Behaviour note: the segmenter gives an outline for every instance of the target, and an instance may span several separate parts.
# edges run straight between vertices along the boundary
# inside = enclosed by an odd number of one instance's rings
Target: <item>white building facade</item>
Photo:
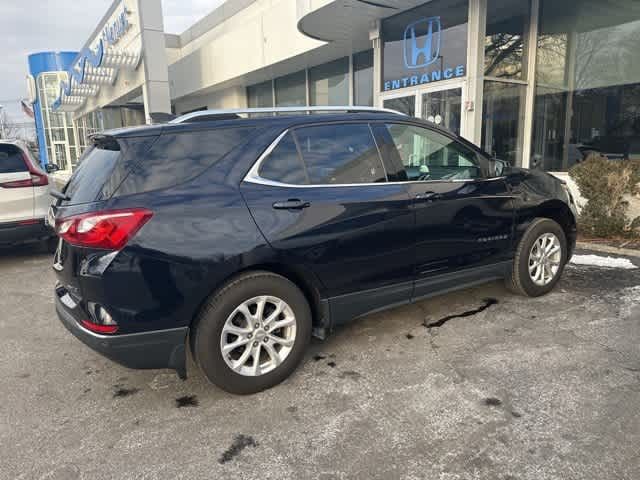
[[[59,108],[73,112],[74,120],[90,134],[97,129],[151,121],[151,112],[180,114],[205,109],[316,105],[361,105],[384,106],[440,124],[477,144],[497,157],[522,166],[539,168],[561,174],[593,151],[621,161],[640,157],[640,2],[629,0],[430,0],[229,0],[180,35],[164,34],[160,0],[116,0],[85,45],[74,66],[77,76],[62,91]],[[107,112],[118,112],[119,122],[95,122]],[[125,121],[122,108],[137,112]]]

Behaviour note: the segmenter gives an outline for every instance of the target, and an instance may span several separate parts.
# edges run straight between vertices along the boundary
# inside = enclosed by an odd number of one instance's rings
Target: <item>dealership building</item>
[[[164,33],[161,0],[116,0],[84,44],[78,38],[79,51],[62,71],[32,71],[33,96],[41,118],[49,118],[48,126],[38,125],[43,160],[59,164],[61,177],[70,174],[87,144],[87,136],[103,129],[151,122],[152,112],[182,114],[199,110],[256,107],[351,105],[388,107],[438,124],[460,134],[496,156],[514,164],[563,174],[591,150],[621,161],[640,158],[640,2],[636,0],[398,0],[228,0],[180,35]],[[40,91],[44,76],[50,79],[48,91]]]

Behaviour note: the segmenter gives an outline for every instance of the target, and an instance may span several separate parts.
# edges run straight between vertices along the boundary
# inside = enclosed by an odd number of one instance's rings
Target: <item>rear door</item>
[[[411,199],[416,218],[415,239],[415,258],[416,274],[415,297],[422,297],[438,289],[453,287],[477,273],[477,280],[488,279],[494,270],[500,274],[501,263],[509,259],[514,216],[512,195],[503,179],[489,177],[489,162],[477,152],[454,137],[425,127],[407,123],[392,123],[375,127],[384,129],[385,152],[406,177],[406,186]]]
[[[34,215],[34,191],[31,179],[31,174],[27,165],[25,157],[21,149],[17,146],[12,144],[0,143],[0,223],[5,223],[29,219],[32,219]]]
[[[413,275],[412,236],[414,217],[410,207],[410,200],[404,185],[389,182],[372,130],[367,123],[333,123],[321,125],[300,127],[284,133],[279,139],[276,146],[254,166],[241,186],[242,192],[259,227],[272,247],[280,254],[282,262],[306,267],[318,277],[331,301],[332,317],[338,322],[390,304],[408,302],[411,296]]]

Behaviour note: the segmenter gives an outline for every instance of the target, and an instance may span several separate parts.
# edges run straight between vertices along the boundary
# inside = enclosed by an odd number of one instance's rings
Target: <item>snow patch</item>
[[[570,263],[577,265],[584,265],[602,267],[624,269],[635,269],[637,268],[630,260],[625,258],[604,256],[595,255],[591,254],[592,255],[573,255]]]

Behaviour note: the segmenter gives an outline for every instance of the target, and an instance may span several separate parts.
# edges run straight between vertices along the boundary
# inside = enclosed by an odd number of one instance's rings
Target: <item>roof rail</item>
[[[405,116],[405,114],[394,110],[382,108],[355,106],[298,106],[294,107],[280,107],[258,108],[233,109],[219,110],[206,110],[189,113],[178,117],[168,123],[185,123],[193,120],[197,121],[236,118],[240,118],[239,115],[244,114],[270,114],[275,115],[283,113],[289,113],[334,112],[355,113],[359,112],[380,113],[388,113]]]

